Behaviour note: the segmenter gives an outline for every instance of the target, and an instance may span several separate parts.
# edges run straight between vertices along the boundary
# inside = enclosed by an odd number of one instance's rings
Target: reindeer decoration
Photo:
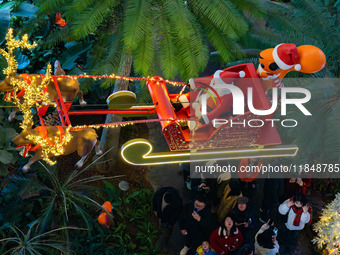
[[[85,160],[93,148],[96,147],[96,153],[101,154],[95,130],[90,128],[86,128],[79,130],[71,130],[71,126],[67,127],[55,126],[45,126],[44,123],[33,129],[33,117],[31,111],[31,107],[41,107],[42,104],[54,104],[58,96],[54,82],[51,78],[51,67],[49,64],[45,75],[28,74],[16,75],[17,64],[13,54],[14,49],[19,48],[25,48],[29,49],[35,47],[37,43],[29,44],[27,34],[20,40],[13,39],[13,32],[11,28],[6,36],[7,42],[7,51],[0,49],[0,54],[4,56],[8,62],[8,66],[3,72],[8,75],[0,84],[0,91],[6,91],[5,99],[13,102],[16,106],[9,118],[11,122],[14,118],[16,113],[19,109],[24,112],[24,119],[21,124],[22,132],[11,141],[18,146],[17,148],[24,147],[23,156],[28,156],[28,151],[32,151],[37,152],[22,169],[25,174],[36,160],[43,159],[52,165],[56,162],[49,159],[53,156],[67,155],[76,151],[81,158],[76,165],[77,168],[81,168]],[[64,101],[73,101],[77,94],[79,96],[80,104],[84,105],[83,95],[79,88],[79,83],[77,79],[67,78],[58,78],[57,82]],[[55,75],[65,75],[64,71],[61,67],[59,61],[55,61]]]

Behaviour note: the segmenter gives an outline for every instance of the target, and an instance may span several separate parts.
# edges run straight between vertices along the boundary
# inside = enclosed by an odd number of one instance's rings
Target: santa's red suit
[[[213,75],[205,77],[193,78],[189,79],[190,88],[194,90],[179,97],[179,100],[186,111],[188,116],[195,119],[200,118],[206,124],[210,123],[214,119],[218,118],[222,114],[230,111],[233,101],[232,94],[228,88],[217,88],[216,84],[217,85],[234,85],[233,81],[236,78],[244,77],[245,75],[244,71],[238,72],[233,72],[221,70],[217,70]],[[202,94],[208,94],[207,105],[212,110],[207,112],[207,115],[202,115]],[[189,121],[188,125],[190,129],[194,129],[201,125],[198,121]],[[212,95],[215,98],[211,98]]]

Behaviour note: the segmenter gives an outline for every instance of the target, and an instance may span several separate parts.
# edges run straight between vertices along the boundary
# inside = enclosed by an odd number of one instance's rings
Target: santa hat
[[[296,71],[300,71],[301,70],[301,66],[299,63],[299,54],[296,45],[291,43],[287,43],[283,44],[280,44],[275,47],[273,51],[273,56],[274,60],[279,67],[284,70],[287,70],[293,67]]]
[[[235,78],[244,78],[246,75],[247,74],[243,71],[235,72],[220,70],[218,70],[214,73],[213,78],[215,81],[219,81],[222,84],[226,83],[227,84],[231,84]],[[195,82],[195,80],[196,79],[191,78],[189,80],[190,88],[193,90],[197,88]],[[207,79],[209,77],[202,77],[203,79]],[[201,79],[199,78],[195,78],[197,79]]]

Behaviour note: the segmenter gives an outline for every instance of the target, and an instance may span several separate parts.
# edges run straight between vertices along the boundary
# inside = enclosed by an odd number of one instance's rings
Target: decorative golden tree
[[[313,239],[313,243],[318,245],[319,249],[326,249],[330,255],[340,255],[340,193],[338,193],[333,201],[324,209],[320,219],[314,226],[314,230],[319,234]]]

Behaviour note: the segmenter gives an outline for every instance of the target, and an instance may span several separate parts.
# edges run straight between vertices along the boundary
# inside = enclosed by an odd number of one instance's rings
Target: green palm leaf
[[[127,47],[135,50],[139,45],[149,35],[145,35],[145,30],[147,30],[151,24],[150,21],[150,16],[153,14],[150,12],[151,8],[150,2],[146,0],[131,0],[126,2],[126,7],[123,24],[124,38],[124,42]]]

